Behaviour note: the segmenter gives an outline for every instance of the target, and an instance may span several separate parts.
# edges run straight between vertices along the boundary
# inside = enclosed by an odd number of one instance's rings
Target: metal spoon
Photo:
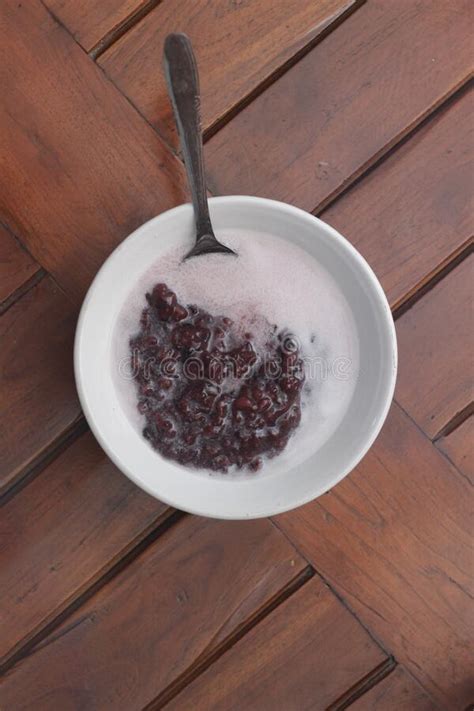
[[[164,65],[165,75],[179,135],[191,193],[196,225],[196,243],[184,258],[213,253],[225,253],[236,255],[234,251],[219,242],[214,235],[209,213],[204,172],[201,125],[200,120],[200,103],[199,80],[196,62],[190,39],[184,33],[175,33],[167,35],[164,46]]]

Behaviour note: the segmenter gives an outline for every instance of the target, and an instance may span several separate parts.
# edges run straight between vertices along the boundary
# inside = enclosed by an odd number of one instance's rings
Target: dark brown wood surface
[[[458,427],[438,441],[437,445],[442,452],[444,452],[451,461],[461,472],[467,476],[474,486],[474,418],[472,415]]]
[[[471,90],[440,112],[375,170],[371,172],[321,214],[321,218],[336,228],[356,246],[374,269],[385,290],[391,304],[394,309],[421,288],[465,247],[473,233],[473,189],[474,158],[469,146],[473,139],[474,92]]]
[[[140,111],[173,146],[177,148],[177,137],[163,74],[158,68],[164,40],[168,33],[177,31],[186,32],[193,42],[199,67],[202,96],[203,125],[206,130],[213,127],[239,104],[243,102],[271,76],[295,58],[299,52],[315,42],[330,25],[361,4],[361,0],[320,0],[314,4],[295,0],[260,0],[252,2],[223,3],[219,0],[194,0],[191,6],[188,0],[162,0],[149,15],[99,58],[99,63],[108,75]]]
[[[216,194],[252,194],[284,200],[311,211],[327,202],[414,126],[466,80],[472,70],[470,18],[472,5],[468,0],[441,3],[436,0],[392,2],[388,0],[372,0],[365,4],[210,140],[206,151],[211,190]]]
[[[0,440],[2,444],[2,455],[0,459],[0,493],[6,489],[22,475],[23,471],[40,457],[79,417],[80,409],[74,383],[72,356],[73,337],[76,319],[72,308],[67,298],[48,276],[35,286],[0,317],[0,369],[2,384],[2,397],[0,403]]]
[[[224,711],[273,711],[278,708],[287,711],[323,711],[342,694],[384,661],[385,655],[328,588],[317,578],[313,578],[258,625],[172,701],[167,708],[172,711],[191,708],[197,711],[207,711],[214,708]]]
[[[305,708],[464,711],[474,700],[472,664],[474,561],[472,514],[472,294],[473,156],[472,33],[474,6],[466,0],[365,0],[323,0],[319,3],[198,0],[192,3],[151,0],[5,0],[0,5],[0,277],[1,448],[0,603],[0,709],[53,711],[188,708],[300,711]],[[161,43],[168,30],[187,30],[195,42],[201,73],[209,171],[214,192],[249,192],[284,199],[315,212],[343,233],[375,267],[395,311],[400,345],[399,399],[374,447],[355,471],[323,498],[272,521],[218,523],[184,515],[148,497],[117,471],[87,431],[73,383],[72,339],[80,301],[102,261],[129,232],[150,217],[186,199],[186,189],[161,72]]]
[[[24,286],[39,270],[39,266],[32,258],[29,254],[7,230],[0,224],[0,310],[4,310],[5,302]]]
[[[6,504],[1,513],[2,546],[0,558],[0,666],[19,647],[28,641],[92,585],[171,513],[171,509],[144,493],[117,470],[89,432],[81,436],[25,489]]]
[[[472,598],[474,591],[472,533],[472,486],[433,446],[395,403],[384,428],[373,448],[359,466],[331,492],[311,504],[276,518],[276,522],[314,566],[335,588],[357,615],[438,700],[441,705],[451,709],[463,709],[471,699],[474,691],[470,646],[474,632]]]
[[[142,8],[150,4],[149,0],[100,0],[100,2],[92,0],[45,0],[45,4],[51,11],[68,29],[76,40],[87,50],[92,50],[105,37],[119,27]],[[156,5],[157,0],[152,0]]]
[[[0,685],[0,697],[7,708],[20,709],[28,705],[37,709],[93,708],[130,711],[141,709],[185,673],[188,667],[211,654],[304,570],[306,563],[269,521],[219,522],[187,517],[160,538],[158,542],[130,564],[120,576],[107,584],[69,618],[29,656],[8,673]]]
[[[56,277],[66,291],[79,302],[104,259],[121,240],[148,218],[185,200],[182,164],[165,148],[153,130],[141,120],[136,112],[39,1],[18,3],[14,0],[6,0],[0,4],[0,23],[4,50],[0,67],[0,82],[3,98],[0,109],[2,168],[0,175],[0,217],[25,239],[26,245],[41,264]]]
[[[406,672],[399,668],[384,679],[367,693],[350,706],[351,711],[439,711],[440,707],[429,698],[422,689]]]
[[[471,365],[474,347],[473,295],[474,273],[474,254],[467,258],[438,284],[428,294],[397,321],[397,334],[400,353],[407,355],[401,358],[396,393],[398,401],[428,435],[433,437],[439,432],[460,412],[467,408],[472,400],[473,386]]]

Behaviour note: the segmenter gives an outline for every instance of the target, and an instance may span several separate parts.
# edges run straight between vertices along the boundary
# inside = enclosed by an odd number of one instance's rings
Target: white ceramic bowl
[[[119,245],[104,264],[91,285],[80,314],[75,341],[75,370],[78,392],[87,421],[104,450],[122,472],[151,495],[175,507],[193,513],[218,518],[239,519],[269,516],[300,506],[329,490],[354,468],[373,443],[385,419],[393,396],[397,365],[396,335],[390,309],[381,286],[367,263],[351,244],[332,228],[313,216],[297,208],[280,202],[248,196],[230,196],[210,199],[211,217],[217,231],[224,228],[249,229],[269,233],[294,242],[303,248],[328,270],[340,287],[351,307],[359,338],[360,356],[360,373],[350,406],[337,429],[321,448],[302,463],[274,474],[247,477],[203,476],[161,457],[132,426],[122,407],[111,372],[113,331],[120,311],[131,289],[161,253],[181,241],[193,241],[193,216],[191,205],[183,205],[164,213],[144,224]]]

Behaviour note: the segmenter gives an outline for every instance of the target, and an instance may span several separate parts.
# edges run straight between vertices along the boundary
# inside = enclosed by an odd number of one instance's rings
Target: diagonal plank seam
[[[148,13],[160,4],[161,0],[145,0],[145,2],[137,8],[120,22],[112,28],[88,51],[89,56],[95,61],[117,41],[131,29],[148,15]]]
[[[127,94],[121,91],[117,85],[112,80],[106,72],[103,66],[97,63],[95,63],[102,73],[104,77],[114,88],[127,102],[146,124],[155,132],[159,139],[170,153],[182,164],[184,164],[184,160],[181,153],[180,149],[176,149],[162,133],[157,130],[149,120],[135,105]],[[208,192],[212,197],[212,195],[208,188]],[[68,31],[66,27],[66,31]]]
[[[474,250],[474,238],[471,236],[457,249],[453,252],[430,273],[423,278],[413,289],[407,292],[406,296],[398,300],[391,308],[394,321],[402,316],[418,302],[450,273],[462,263]],[[442,434],[437,434],[435,438],[439,438]]]
[[[6,313],[10,307],[11,307],[24,296],[44,278],[47,276],[47,272],[41,266],[37,271],[0,304],[0,316]]]
[[[70,38],[91,60],[101,71],[103,76],[121,97],[125,98],[128,104],[132,107],[134,111],[146,124],[152,128],[159,138],[161,142],[166,148],[176,159],[182,163],[175,150],[169,143],[155,128],[141,112],[137,108],[132,102],[127,95],[120,91],[116,84],[110,78],[99,64],[94,61],[95,58],[91,56],[78,41],[71,32],[70,30],[52,10],[45,4],[44,0],[38,0],[46,11],[62,30],[67,33]],[[150,6],[148,11],[150,11],[162,1],[160,0],[149,0],[155,4]],[[137,22],[143,17],[139,16]],[[131,26],[126,28],[130,30]],[[104,51],[109,47],[105,47]]]
[[[311,210],[311,214],[320,217],[325,210],[351,190],[394,154],[423,128],[455,103],[462,99],[474,86],[474,72],[470,71],[458,84],[451,86],[451,90],[437,102],[430,106],[415,120],[405,128],[365,162],[362,166],[344,180],[342,184],[320,203]]]
[[[424,695],[429,699],[433,711],[436,709],[443,711],[441,706],[430,696],[429,696],[421,685],[408,669],[401,667],[395,659],[391,657],[380,665],[363,679],[360,683],[355,685],[350,689],[325,711],[344,711],[358,700],[363,698],[366,694],[376,687],[394,672],[401,669],[411,680],[413,684],[423,690]]]
[[[0,228],[6,231],[22,253],[26,253],[37,265],[37,270],[25,281],[0,303],[0,316],[4,314],[9,308],[40,281],[47,273],[33,257],[27,248],[14,232],[7,224],[0,220]]]
[[[203,131],[203,142],[207,141],[246,107],[301,60],[334,30],[338,27],[353,13],[364,4],[367,0],[355,0],[352,5],[328,18],[318,35],[309,41],[289,58],[258,83]],[[143,19],[160,4],[161,0],[149,0],[149,4],[141,8],[127,18],[95,45],[88,53],[92,59],[96,60]],[[116,84],[112,82],[117,89],[128,99],[130,103],[153,129],[170,150],[179,156],[177,149],[172,145],[162,131],[150,122],[141,111]],[[101,67],[106,75],[105,67]],[[157,58],[157,68],[160,63]],[[127,25],[122,28],[123,24]]]
[[[392,654],[386,649],[384,644],[355,612],[340,593],[332,586],[320,571],[314,569],[315,573],[324,583],[335,597],[364,630],[379,648],[387,655],[387,659],[378,666],[351,688],[341,697],[328,708],[327,711],[343,711],[390,674],[397,667],[398,663]],[[304,557],[303,553],[299,550],[297,543],[293,542],[284,529],[280,527],[275,519],[271,518],[273,525],[284,535],[291,545],[293,545],[301,556]],[[427,690],[423,686],[422,688],[435,706],[435,703]],[[416,683],[422,686],[418,680]]]
[[[58,457],[83,434],[89,429],[83,414],[81,413],[71,425],[61,432],[61,434],[40,452],[19,474],[12,486],[4,491],[0,498],[0,509],[34,479],[50,464]]]
[[[461,470],[458,465],[454,463],[450,457],[443,451],[438,447],[434,445],[437,451],[460,476],[472,486],[472,482],[468,475]]]
[[[55,439],[48,444],[30,461],[18,471],[13,484],[4,490],[0,495],[0,509],[19,492],[63,452],[81,435],[88,429],[84,416],[81,412]],[[0,306],[0,317],[4,314],[31,290],[47,277],[64,296],[67,301],[68,297],[59,283],[41,266],[38,271]],[[13,236],[14,233],[9,230]]]
[[[425,432],[421,426],[403,406],[399,402],[395,397],[393,402],[404,414],[410,421],[411,423],[418,431],[428,442],[430,445],[434,446],[434,442],[431,440],[429,435]],[[443,458],[447,460],[454,470],[461,476],[469,482],[469,479],[457,466],[453,464],[449,458],[440,450],[436,447],[434,447],[435,451]],[[447,576],[453,583],[456,582]],[[468,408],[472,408],[471,404]],[[454,427],[450,432],[454,431]],[[468,593],[463,589],[464,592]]]
[[[333,31],[338,27],[353,13],[364,4],[367,0],[355,0],[354,4],[348,7],[344,11],[329,18],[319,34],[267,76],[262,79],[259,83],[203,131],[203,143],[207,141],[229,122],[247,106],[281,77]],[[149,4],[144,6],[124,20],[118,27],[110,32],[91,49],[88,53],[92,59],[96,60],[138,23],[145,18],[147,14],[160,4],[161,0],[149,0]],[[146,122],[154,130],[170,151],[183,161],[180,150],[173,146],[163,132],[149,121],[149,120],[124,92],[109,77],[104,67],[99,64],[104,74],[127,100]],[[217,193],[207,190],[211,195]],[[70,31],[65,27],[66,31]]]
[[[74,41],[74,43],[78,45],[85,54],[88,54],[82,45],[81,45],[68,28],[55,12],[48,7],[44,0],[39,0],[39,2],[43,8],[46,12],[63,31],[67,33],[70,38]]]
[[[0,227],[7,231],[12,238],[17,244],[21,250],[26,252],[32,258],[33,258],[29,251],[22,241],[13,230],[9,227],[7,223],[0,219]]]
[[[70,38],[85,54],[89,56],[91,60],[100,70],[103,76],[127,102],[141,119],[156,133],[159,139],[170,153],[178,160],[182,162],[172,145],[161,135],[142,113],[138,111],[137,107],[135,106],[127,95],[120,91],[116,84],[110,78],[101,66],[94,60],[114,43],[112,42],[106,47],[95,57],[91,55],[92,50],[88,53],[73,35],[70,30],[61,20],[44,2],[44,0],[38,0],[46,11],[63,31],[67,33]],[[146,12],[150,11],[159,4],[162,0],[150,0],[150,6]],[[127,26],[121,36],[136,23],[134,21],[133,25]],[[137,18],[136,22],[145,17],[147,13]],[[120,37],[116,37],[113,41],[117,41]],[[122,22],[127,22],[127,19]]]
[[[0,677],[16,664],[60,638],[82,623],[82,618],[55,635],[54,631],[65,620],[118,574],[162,535],[188,514],[178,511],[172,511],[141,541],[90,587],[69,604],[63,611],[36,633],[33,637],[16,648],[10,656],[0,666]],[[261,609],[243,623],[211,651],[200,655],[189,668],[148,705],[145,709],[160,709],[182,690],[190,682],[204,671],[219,657],[236,643],[255,626],[313,577],[314,571],[309,565],[282,589],[265,603]]]
[[[441,438],[448,436],[451,434],[471,416],[474,412],[474,403],[472,402],[465,407],[454,415],[448,422],[435,436],[433,439],[433,443],[437,443]]]
[[[353,704],[356,700],[360,698],[380,682],[392,673],[398,665],[393,656],[390,656],[376,667],[364,677],[355,684],[333,703],[328,707],[326,711],[343,711]]]
[[[244,622],[210,652],[201,654],[186,671],[167,687],[142,710],[144,711],[158,711],[164,707],[188,685],[204,672],[220,657],[229,650],[253,628],[309,581],[316,573],[310,564],[294,578],[272,598],[271,597],[260,610]]]
[[[354,4],[345,9],[342,13],[333,16],[327,19],[326,23],[319,34],[267,76],[233,106],[203,131],[203,141],[205,142],[213,136],[247,106],[300,61],[324,39],[336,29],[352,14],[364,4],[367,0],[357,0]]]
[[[0,676],[4,674],[19,661],[25,659],[34,651],[38,650],[54,641],[57,636],[53,635],[48,639],[46,639],[58,626],[109,582],[119,574],[162,535],[188,514],[172,509],[167,509],[158,519],[158,525],[154,522],[153,526],[136,544],[123,555],[109,568],[104,570],[97,580],[76,597],[71,600],[67,606],[48,622],[37,630],[29,639],[22,641],[0,665]],[[60,634],[65,634],[70,629],[68,628]]]
[[[339,602],[365,631],[374,643],[384,652],[387,657],[392,657],[390,651],[386,649],[382,642],[364,622],[360,620],[356,614],[339,592],[335,589],[318,569],[314,568],[314,572],[321,580]],[[298,545],[294,543],[286,532],[278,523],[275,517],[270,517],[270,521],[277,529],[297,551],[299,555],[306,559],[303,553],[299,550]],[[308,565],[312,565],[308,560]]]
[[[366,631],[369,635],[387,655],[391,654],[386,649],[384,645],[352,608],[341,594],[331,585],[316,567],[315,572],[323,581],[335,596]],[[393,402],[407,418],[411,424],[421,435],[444,461],[448,462],[455,472],[471,484],[469,478],[455,465],[451,461],[442,451],[435,446],[429,436],[404,408],[400,405],[398,401],[394,398]],[[272,522],[283,534],[301,556],[305,557],[297,542],[292,540],[272,517]],[[419,679],[414,677],[417,683],[423,690],[433,704],[433,708],[439,708],[439,702],[435,702],[431,693]],[[374,614],[379,614],[377,610],[369,607]],[[326,711],[337,711],[331,708]],[[413,659],[414,666],[418,666]],[[406,672],[413,676],[407,669]],[[348,706],[342,706],[343,709]],[[351,703],[356,700],[354,698]],[[367,603],[364,604],[368,607]]]

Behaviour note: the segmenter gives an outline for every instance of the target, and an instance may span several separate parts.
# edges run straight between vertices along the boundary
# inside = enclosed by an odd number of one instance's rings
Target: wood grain
[[[1,517],[0,588],[0,663],[31,638],[110,568],[172,511],[167,506],[145,494],[116,469],[90,434],[83,435],[3,508]]]
[[[473,376],[472,355],[474,345],[473,312],[474,255],[470,255],[396,322],[400,359],[396,395],[397,400],[429,436],[433,437],[459,412],[469,405],[473,395],[472,380]]]
[[[209,141],[206,151],[210,189],[215,193],[261,195],[286,201],[309,210],[319,209],[420,121],[466,80],[471,70],[471,32],[472,4],[467,0],[455,0],[441,4],[437,0],[392,2],[388,0],[372,0],[361,7],[213,137]]]
[[[360,4],[360,0],[321,0],[316,3],[305,3],[298,0],[255,0],[233,3],[216,0],[194,0],[191,6],[188,0],[163,0],[147,17],[117,42],[99,59],[99,63],[110,77],[140,111],[173,146],[177,147],[178,141],[160,62],[164,40],[168,33],[178,31],[187,33],[193,42],[199,67],[202,96],[203,127],[207,129],[212,126],[309,44],[313,43],[330,25]]]
[[[279,708],[288,711],[323,711],[343,693],[384,660],[385,655],[347,610],[318,578],[313,578],[268,616],[191,684],[166,707],[170,711],[180,711],[187,708],[197,711],[207,711],[214,708],[220,711],[272,711]]]
[[[72,350],[76,317],[75,312],[65,296],[47,276],[27,293],[0,317],[0,369],[2,384],[2,396],[0,406],[0,440],[2,444],[2,455],[0,459],[0,489],[2,493],[79,417],[80,409],[74,384]]]
[[[472,182],[474,171],[474,128],[472,118],[474,111],[474,92],[470,91],[437,115],[423,127],[408,141],[321,214],[321,218],[339,230],[367,259],[381,281],[392,307],[396,308],[423,285],[464,246],[471,236],[474,212]]]
[[[80,0],[44,0],[44,3],[67,28],[79,43],[89,52],[104,36],[111,32],[139,9],[148,4],[147,0],[99,0]]]
[[[0,686],[1,703],[8,709],[34,708],[38,711],[61,709],[140,710],[194,663],[210,654],[302,571],[307,565],[286,539],[269,521],[223,522],[187,517],[175,525],[71,616],[27,657],[8,673]]]
[[[106,256],[130,232],[152,216],[184,200],[182,164],[162,145],[157,136],[63,28],[54,21],[39,0],[20,3],[12,0],[0,3],[0,40],[3,48],[0,75],[2,102],[0,109],[0,152],[2,156],[2,170],[0,174],[0,217],[17,233],[22,235],[29,250],[77,301],[82,298],[92,278]]]
[[[396,670],[370,690],[354,703],[350,705],[350,711],[439,711],[440,707],[429,698],[424,690],[399,666]]]
[[[356,470],[325,496],[295,511],[278,517],[276,521],[298,548],[346,601],[360,619],[444,708],[462,709],[473,699],[472,659],[470,647],[474,631],[472,523],[472,486],[440,454],[398,406],[394,405],[382,432],[372,449]]]
[[[0,305],[8,299],[30,279],[38,272],[39,266],[4,227],[0,224]]]
[[[472,415],[447,436],[440,439],[437,443],[438,448],[448,456],[451,461],[461,472],[467,476],[474,486],[474,418]]]

